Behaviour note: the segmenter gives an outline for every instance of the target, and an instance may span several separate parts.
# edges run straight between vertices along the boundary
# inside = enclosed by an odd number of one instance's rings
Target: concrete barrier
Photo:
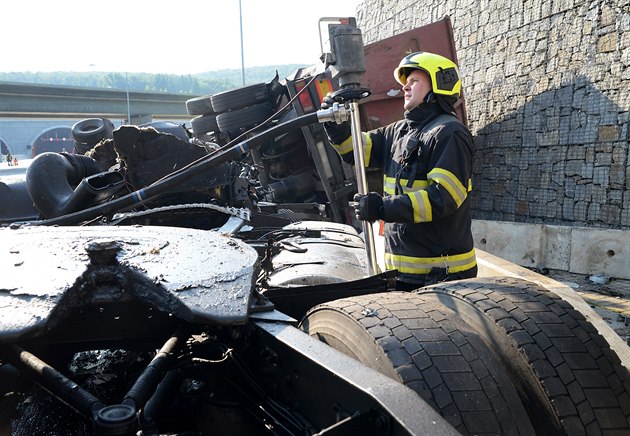
[[[579,227],[558,226],[538,224],[479,220],[473,220],[472,230],[476,246],[487,252],[525,267],[547,268],[588,275],[599,274],[622,279],[630,279],[630,231]]]

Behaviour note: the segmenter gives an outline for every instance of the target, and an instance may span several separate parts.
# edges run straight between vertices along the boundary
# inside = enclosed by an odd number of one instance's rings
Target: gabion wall
[[[422,2],[405,0],[364,0],[357,10],[357,20],[366,44],[442,19],[446,14],[451,18],[466,101],[470,128],[475,136],[477,151],[473,184],[474,218],[480,219],[630,229],[630,169],[628,156],[630,108],[630,1],[540,0],[527,1],[499,0],[426,0]]]

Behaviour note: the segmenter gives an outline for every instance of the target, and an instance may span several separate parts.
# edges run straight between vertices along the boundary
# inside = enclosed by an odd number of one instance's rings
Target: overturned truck
[[[84,154],[44,153],[34,161],[23,179],[2,184],[3,192],[21,206],[2,216],[0,310],[0,434],[28,435],[279,434],[480,434],[529,435],[628,434],[630,430],[630,376],[615,352],[588,320],[567,301],[532,281],[502,275],[442,283],[403,293],[394,290],[395,271],[371,274],[364,240],[347,208],[348,197],[357,189],[351,173],[327,144],[319,123],[349,119],[352,106],[348,101],[321,110],[317,94],[321,89],[350,90],[351,100],[368,94],[354,80],[361,68],[346,62],[348,46],[356,52],[361,34],[352,21],[329,26],[335,52],[326,62],[327,69],[307,68],[287,79],[191,100],[187,105],[194,121],[192,130],[168,123],[112,128],[105,120],[93,119],[74,126]]]

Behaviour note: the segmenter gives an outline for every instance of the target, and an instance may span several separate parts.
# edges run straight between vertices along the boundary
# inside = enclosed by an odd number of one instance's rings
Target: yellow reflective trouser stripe
[[[340,155],[344,155],[350,153],[353,149],[353,145],[352,136],[350,136],[340,144],[332,144],[337,151]],[[371,136],[365,133],[362,133],[363,142],[364,146],[365,154],[365,167],[369,166],[372,148],[372,141]]]
[[[427,222],[432,221],[432,207],[426,190],[419,190],[419,191],[408,193],[407,194],[411,201],[414,215],[414,223]]]
[[[387,270],[397,270],[402,273],[413,274],[428,274],[433,267],[442,268],[447,268],[448,273],[454,273],[464,271],[474,267],[476,264],[475,248],[464,254],[435,257],[427,257],[429,258],[396,255],[389,253],[385,253],[385,264]]]
[[[420,189],[424,189],[429,186],[429,182],[425,180],[414,180],[413,184],[411,188],[406,187],[408,180],[406,179],[400,179],[400,183],[402,187],[404,192],[411,192],[416,191]],[[392,177],[384,177],[383,184],[383,190],[385,194],[391,195],[395,195],[395,183],[396,179]]]
[[[432,181],[439,184],[445,188],[455,202],[458,208],[463,203],[467,196],[467,192],[466,189],[455,175],[449,171],[439,168],[434,168],[427,176],[428,180]]]

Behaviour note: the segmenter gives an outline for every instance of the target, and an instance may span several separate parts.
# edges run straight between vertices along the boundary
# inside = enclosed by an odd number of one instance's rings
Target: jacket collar
[[[443,112],[437,103],[423,103],[405,112],[404,116],[408,126],[412,128],[421,128],[425,125]]]

